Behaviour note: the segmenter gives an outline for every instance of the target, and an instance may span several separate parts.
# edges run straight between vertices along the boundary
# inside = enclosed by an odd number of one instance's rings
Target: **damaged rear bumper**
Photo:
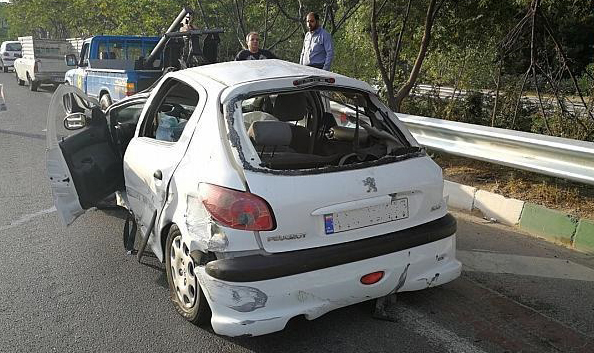
[[[293,275],[368,259],[416,247],[442,239],[455,234],[457,226],[455,219],[450,213],[439,219],[414,227],[391,233],[366,239],[324,247],[266,255],[256,255],[211,261],[206,266],[206,272],[209,276],[221,280],[235,282],[245,282],[260,281]]]
[[[217,278],[211,275],[206,267],[197,268],[197,274],[212,311],[211,323],[216,333],[229,336],[260,335],[282,330],[291,318],[302,315],[311,320],[335,309],[397,292],[418,290],[443,284],[457,278],[461,271],[461,264],[455,257],[455,234],[451,234],[433,241],[405,249],[330,267],[325,267],[271,279],[231,281]],[[362,276],[377,271],[384,271],[385,275],[380,281],[371,285],[363,285],[360,280]],[[306,261],[293,262],[294,267],[300,268],[307,265]]]

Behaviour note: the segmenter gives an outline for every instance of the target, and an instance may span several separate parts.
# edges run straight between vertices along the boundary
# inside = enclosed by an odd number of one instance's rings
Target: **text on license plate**
[[[407,218],[409,214],[408,203],[408,198],[399,198],[386,204],[376,205],[353,210],[333,213],[324,215],[325,234],[332,234],[360,228],[389,222]]]

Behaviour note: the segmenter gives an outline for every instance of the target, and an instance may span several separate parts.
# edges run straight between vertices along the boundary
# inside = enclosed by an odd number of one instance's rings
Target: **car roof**
[[[185,70],[183,74],[206,77],[223,85],[230,87],[252,82],[286,78],[294,78],[314,76],[320,76],[326,78],[334,78],[337,86],[344,86],[356,88],[370,92],[376,91],[367,83],[329,71],[314,68],[282,60],[274,59],[268,59],[266,60],[257,60],[235,61],[226,62],[201,66]]]

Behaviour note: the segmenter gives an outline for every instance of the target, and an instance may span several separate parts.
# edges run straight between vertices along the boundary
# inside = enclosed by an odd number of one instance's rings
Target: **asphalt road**
[[[164,267],[153,257],[145,256],[141,265],[134,257],[126,255],[122,245],[123,214],[116,210],[91,210],[68,228],[62,226],[53,206],[45,170],[45,119],[53,88],[45,85],[37,93],[16,85],[14,73],[0,73],[8,109],[0,114],[0,293],[0,352],[7,352],[195,352],[463,352],[594,352],[594,257],[573,252],[521,234],[510,228],[486,223],[481,218],[455,213],[459,220],[458,249],[465,264],[463,276],[447,285],[418,292],[398,294],[397,301],[390,309],[395,322],[372,319],[373,302],[363,303],[331,312],[313,321],[294,319],[282,332],[254,338],[231,338],[216,336],[210,327],[199,328],[188,323],[176,313],[169,301]]]

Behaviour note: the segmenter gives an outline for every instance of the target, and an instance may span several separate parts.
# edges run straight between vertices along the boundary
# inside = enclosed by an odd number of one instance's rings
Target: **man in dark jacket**
[[[273,53],[267,50],[263,49],[259,49],[259,36],[257,32],[250,32],[246,37],[247,50],[242,50],[236,55],[235,59],[236,61],[247,60],[276,59],[277,58]]]

